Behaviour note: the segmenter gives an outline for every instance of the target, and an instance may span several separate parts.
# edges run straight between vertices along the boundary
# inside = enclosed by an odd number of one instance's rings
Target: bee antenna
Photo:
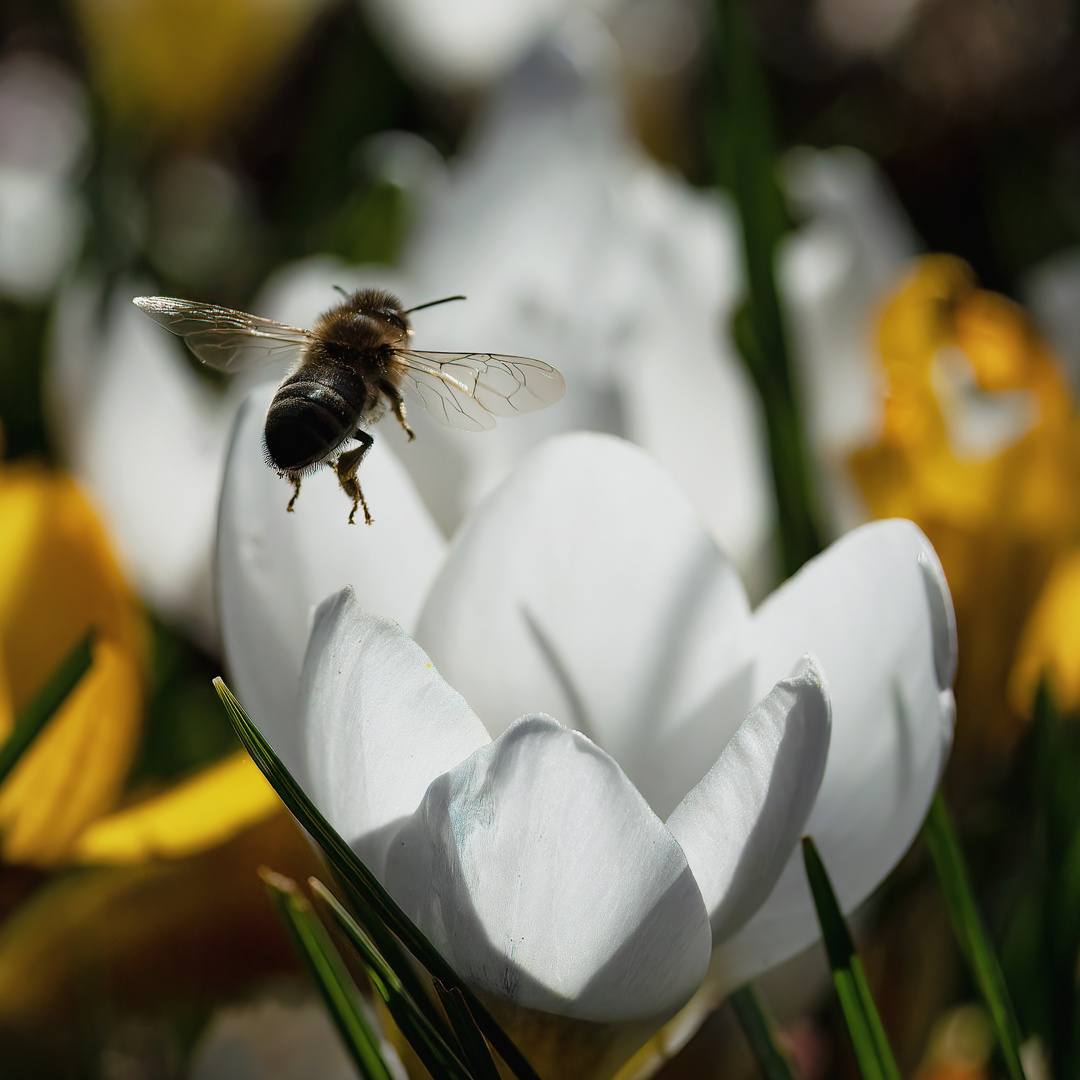
[[[331,287],[340,293],[344,297],[347,299],[349,298],[351,294],[347,292],[344,288],[336,284]]]
[[[452,301],[464,300],[468,299],[463,295],[455,295],[418,305],[407,310],[401,313],[408,315],[413,312]]]

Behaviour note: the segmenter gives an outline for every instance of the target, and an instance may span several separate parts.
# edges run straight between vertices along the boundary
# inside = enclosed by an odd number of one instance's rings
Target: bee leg
[[[382,392],[390,401],[394,414],[407,434],[410,442],[416,437],[407,422],[405,405],[400,393],[391,383],[384,383],[381,388]]]
[[[294,505],[299,495],[301,483],[301,478],[298,476],[293,479],[294,491],[287,505],[287,512],[294,512]]]
[[[349,517],[349,524],[353,524],[358,506],[363,506],[366,524],[370,525],[373,521],[356,475],[363,458],[373,443],[373,438],[366,432],[358,429],[354,436],[361,445],[340,455],[334,467],[340,486],[354,502]]]

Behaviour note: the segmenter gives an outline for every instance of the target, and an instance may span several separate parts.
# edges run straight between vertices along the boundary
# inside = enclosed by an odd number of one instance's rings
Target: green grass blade
[[[439,981],[435,979],[435,988],[464,1055],[476,1080],[500,1080],[498,1071],[482,1033],[477,1026],[460,990],[456,988],[447,988]]]
[[[324,928],[292,880],[263,868],[260,872],[272,902],[277,909],[320,992],[349,1052],[364,1080],[394,1080],[382,1056],[377,1039],[359,1005],[359,992]]]
[[[453,1042],[453,1034],[447,1025],[446,1019],[434,1001],[414,968],[412,958],[367,902],[362,894],[347,882],[339,878],[338,882],[357,916],[357,923],[371,940],[376,950],[401,983],[404,991],[425,1016],[430,1025],[441,1033],[445,1041]]]
[[[824,939],[835,986],[862,1075],[868,1080],[900,1080],[900,1075],[866,980],[864,971],[823,862],[812,839],[805,836],[802,841],[804,863]]]
[[[0,784],[5,780],[90,667],[92,660],[92,633],[88,633],[67,655],[32,701],[20,711],[10,736],[0,748]]]
[[[1008,1075],[1011,1080],[1025,1080],[1019,1054],[1021,1037],[1012,1002],[997,958],[986,937],[973,896],[965,864],[940,790],[935,795],[924,827],[924,831],[942,888],[954,931],[988,1008]]]
[[[731,191],[740,214],[747,279],[747,298],[735,316],[732,328],[735,341],[760,394],[771,463],[784,572],[788,576],[824,547],[797,383],[793,371],[774,265],[778,246],[791,223],[778,180],[775,137],[767,83],[758,58],[746,11],[746,0],[717,0],[716,65],[722,91],[717,126],[719,137],[718,180]]]
[[[397,972],[383,957],[368,933],[356,921],[324,884],[312,877],[309,884],[318,900],[323,903],[339,928],[357,951],[376,990],[382,998],[400,1030],[431,1074],[468,1080],[470,1073],[459,1059],[455,1036],[440,1023],[433,1024],[410,995],[399,978]]]
[[[747,984],[733,992],[729,999],[746,1038],[766,1080],[794,1080],[790,1065],[774,1039],[771,1026],[760,1006],[751,986]]]
[[[250,755],[295,818],[320,846],[340,880],[362,897],[375,915],[431,974],[446,986],[460,989],[476,1022],[500,1057],[520,1080],[541,1080],[521,1052],[479,1000],[386,891],[381,884],[313,804],[280,760],[220,677],[214,680],[215,687],[229,715],[235,731]]]

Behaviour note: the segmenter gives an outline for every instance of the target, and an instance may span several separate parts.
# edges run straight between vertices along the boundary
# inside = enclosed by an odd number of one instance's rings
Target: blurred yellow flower
[[[110,1001],[144,1002],[153,987],[161,994],[235,991],[260,974],[292,968],[294,961],[254,870],[266,860],[297,873],[314,873],[318,863],[247,754],[239,752],[166,791],[116,810],[141,733],[148,655],[147,628],[138,602],[126,583],[93,507],[70,478],[37,465],[0,466],[0,744],[11,732],[15,717],[89,628],[96,634],[91,667],[0,789],[0,862],[10,864],[93,863],[97,866],[45,881],[4,924],[0,939],[0,1018],[4,1024],[34,1024],[58,1009],[63,1015],[88,979],[105,979]]]
[[[90,670],[0,790],[0,857],[4,862],[47,864],[64,859],[95,863],[134,864],[150,859],[181,859],[222,843],[280,810],[280,801],[242,750],[171,789],[114,812],[140,738],[147,660],[147,631],[138,603],[124,580],[94,510],[72,480],[38,466],[0,467],[0,743],[11,733],[17,711],[29,701],[83,634],[92,627],[97,636]]]
[[[0,468],[0,741],[10,734],[18,710],[25,706],[88,629],[96,631],[92,667],[0,790],[0,857],[7,862],[49,863],[64,857],[85,825],[113,807],[121,790],[140,736],[146,661],[146,631],[137,602],[123,579],[96,515],[73,481],[36,465]]]
[[[1080,705],[1080,551],[1074,550],[1062,555],[1056,562],[1021,634],[1015,660],[1008,683],[1009,702],[1019,714],[1030,713],[1039,680],[1046,675],[1058,706],[1072,711]]]
[[[78,861],[101,864],[134,864],[150,859],[176,859],[185,858],[224,842],[282,810],[278,797],[245,751],[239,751],[169,790],[93,823],[80,837],[73,854]]]
[[[1045,656],[1025,661],[1025,676],[1014,676],[1010,708],[1004,693],[1021,631],[1057,559],[1075,541],[1080,527],[1080,429],[1067,386],[1056,360],[1019,307],[1002,296],[978,289],[966,264],[950,255],[921,258],[883,309],[878,340],[888,386],[879,441],[851,455],[852,471],[874,517],[910,517],[924,530],[940,556],[955,603],[959,642],[957,749],[961,758],[971,749],[1008,749],[1018,733],[1017,715],[1027,712],[1031,687]],[[1064,645],[1060,623],[1068,613],[1060,603],[1042,619],[1056,618],[1057,644]],[[1045,642],[1046,626],[1031,639]]]
[[[158,127],[170,134],[196,138],[214,133],[257,101],[269,81],[326,0],[77,0],[75,7],[84,33],[93,79],[111,111],[120,120]]]
[[[192,1001],[202,1004],[247,992],[255,982],[298,967],[292,945],[268,901],[255,867],[264,861],[301,880],[321,871],[313,849],[287,815],[279,814],[192,858],[121,867],[87,868],[59,875],[44,884],[0,925],[0,1027],[51,1036],[72,1029],[73,1019],[93,994],[102,1009],[151,1011],[165,1004]]]
[[[933,1025],[924,1057],[915,1074],[915,1080],[988,1080],[992,1076],[990,1062],[994,1047],[994,1034],[988,1017],[980,1005],[966,1004],[955,1007],[939,1017]]]

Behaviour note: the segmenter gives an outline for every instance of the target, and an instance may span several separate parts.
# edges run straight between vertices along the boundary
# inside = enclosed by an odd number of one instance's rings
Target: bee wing
[[[495,416],[508,416],[538,410],[559,400],[565,391],[565,380],[556,369],[540,361],[518,356],[479,353],[420,352],[412,350],[397,350],[396,355],[402,367],[402,389],[426,408],[436,420],[449,426],[469,431],[487,430],[495,426]]]
[[[209,366],[222,371],[235,372],[248,369],[271,361],[294,358],[302,347],[311,341],[310,332],[232,309],[171,298],[155,297],[136,297],[132,302],[162,326],[183,338],[198,359]]]

